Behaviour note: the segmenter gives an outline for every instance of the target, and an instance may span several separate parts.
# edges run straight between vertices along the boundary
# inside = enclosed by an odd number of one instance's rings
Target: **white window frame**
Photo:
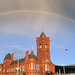
[[[35,69],[35,62],[34,64],[34,71]]]
[[[40,65],[36,64],[36,70],[39,70],[39,66]]]
[[[50,65],[48,65],[48,69],[50,72]]]
[[[24,69],[25,65],[22,66],[22,71],[24,71]]]
[[[45,69],[47,72],[47,64],[45,64]]]
[[[33,63],[31,63],[31,70],[33,70]]]
[[[30,69],[30,62],[29,64],[29,71]]]

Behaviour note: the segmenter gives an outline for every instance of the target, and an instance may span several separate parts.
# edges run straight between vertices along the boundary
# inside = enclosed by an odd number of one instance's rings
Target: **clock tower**
[[[50,60],[50,42],[49,37],[45,37],[47,36],[43,33],[45,32],[42,32],[39,38],[38,36],[36,41],[37,43],[37,56],[40,62],[41,61],[43,60],[41,59],[47,60],[45,59]]]

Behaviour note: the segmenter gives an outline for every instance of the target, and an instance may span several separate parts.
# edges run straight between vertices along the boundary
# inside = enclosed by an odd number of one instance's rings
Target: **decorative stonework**
[[[26,53],[26,56],[24,58],[16,60],[13,60],[13,54],[14,56],[13,52],[11,55],[10,53],[6,54],[6,55],[3,61],[3,64],[0,64],[0,75],[14,75],[19,74],[24,75],[22,74],[31,75],[46,75],[46,73],[50,73],[48,74],[53,73],[51,74],[55,75],[55,65],[51,63],[50,56],[50,42],[49,37],[45,37],[47,36],[43,33],[45,32],[42,32],[39,38],[38,36],[36,40],[37,46],[37,55],[36,57],[33,51],[33,48],[30,55],[29,52],[29,51],[24,52]]]

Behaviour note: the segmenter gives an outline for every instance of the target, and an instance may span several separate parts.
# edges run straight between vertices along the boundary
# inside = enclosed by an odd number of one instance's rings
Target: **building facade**
[[[65,75],[75,75],[75,64],[71,64],[73,65],[68,65],[64,66],[65,68]],[[64,75],[64,73],[63,66],[61,66],[55,65],[55,72],[56,74],[54,75]]]
[[[3,65],[1,62],[0,67],[0,75],[55,75],[55,65],[53,64],[52,63],[50,59],[50,41],[49,37],[45,37],[47,36],[43,33],[45,32],[42,32],[39,38],[38,36],[36,40],[37,46],[37,55],[36,57],[32,49],[31,54],[29,54],[29,51],[24,52],[26,53],[26,56],[24,58],[16,60],[13,59],[13,55],[15,54],[11,53],[7,53],[3,61]]]

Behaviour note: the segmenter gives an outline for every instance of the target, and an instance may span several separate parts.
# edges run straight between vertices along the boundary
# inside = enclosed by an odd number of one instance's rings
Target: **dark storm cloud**
[[[17,14],[18,13],[9,15],[1,16],[0,17],[0,32],[14,33],[17,34],[29,34],[29,36],[31,32],[34,33],[35,33],[34,31],[36,30],[37,33],[40,29],[41,31],[41,29],[43,25],[46,29],[45,30],[47,29],[47,33],[52,34],[56,32],[60,27],[59,25],[61,25],[60,22],[61,22],[60,19],[56,18],[53,16],[40,14],[38,13],[39,14],[33,13],[28,13],[22,14],[24,13]],[[75,11],[75,7],[74,9],[75,5],[75,0],[0,0],[0,13],[3,12],[9,11],[20,10],[40,10],[50,12],[56,13],[56,14],[71,18],[71,19],[75,19],[75,13],[74,15]]]
[[[40,10],[52,12],[65,16],[67,16],[67,17],[75,19],[75,13],[74,15],[75,11],[75,0],[0,0],[0,12],[8,11],[17,10],[25,10],[23,9],[27,10],[25,9],[32,10]]]
[[[75,0],[62,0],[62,5],[61,3],[62,11],[63,15],[64,13],[64,16],[66,16],[75,20]]]
[[[33,12],[33,14],[29,13],[27,14],[19,14],[15,15],[17,14],[13,15],[15,14],[11,15],[1,16],[0,21],[1,25],[0,26],[0,33],[3,32],[5,33],[16,34],[29,35],[27,36],[31,35],[29,36],[34,35],[35,37],[36,33],[43,31],[42,30],[42,26],[44,26],[44,28],[46,31],[47,32],[48,31],[50,35],[53,34],[51,35],[55,34],[55,33],[59,27],[60,22],[57,21],[59,21],[56,17],[54,21],[54,17],[50,17],[47,15],[34,14]]]

